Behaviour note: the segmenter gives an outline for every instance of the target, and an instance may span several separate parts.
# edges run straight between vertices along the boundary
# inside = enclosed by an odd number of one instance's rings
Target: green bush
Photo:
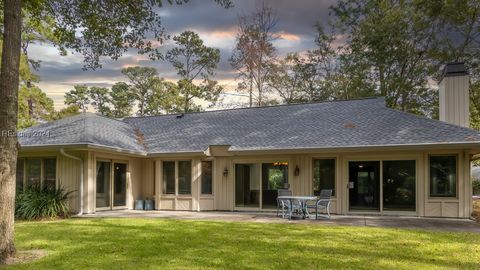
[[[472,181],[473,191],[473,195],[477,195],[476,196],[480,195],[480,179],[475,179]]]
[[[69,217],[68,201],[69,195],[73,192],[68,192],[62,187],[58,187],[47,185],[42,186],[38,185],[28,186],[25,190],[17,192],[15,210],[15,215],[17,218],[30,220],[35,219],[63,217]]]

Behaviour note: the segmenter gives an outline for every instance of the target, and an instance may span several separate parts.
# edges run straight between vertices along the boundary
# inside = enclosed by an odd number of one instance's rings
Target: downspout
[[[60,151],[61,154],[66,157],[76,160],[80,161],[80,188],[79,192],[80,200],[80,209],[77,215],[82,215],[83,213],[83,196],[84,176],[84,163],[83,159],[80,158],[66,153],[64,150],[64,148],[61,148]]]

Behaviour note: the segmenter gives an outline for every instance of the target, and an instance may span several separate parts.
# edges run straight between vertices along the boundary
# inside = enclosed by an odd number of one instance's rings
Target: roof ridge
[[[230,111],[248,110],[259,109],[284,107],[304,105],[310,105],[330,103],[343,102],[357,101],[372,100],[382,100],[386,99],[382,96],[375,96],[373,97],[368,97],[348,99],[329,100],[300,103],[282,104],[272,105],[268,105],[252,107],[230,108],[206,111],[190,112],[182,112],[165,114],[155,115],[136,116],[132,116],[126,117],[118,121],[122,121],[129,119],[137,119],[157,117],[162,117],[178,115],[183,114],[195,114],[210,113]]]

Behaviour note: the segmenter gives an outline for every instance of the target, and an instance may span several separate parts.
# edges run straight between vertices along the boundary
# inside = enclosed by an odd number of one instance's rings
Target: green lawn
[[[480,269],[480,234],[436,232],[376,228],[326,226],[291,224],[279,224],[165,220],[158,219],[72,219],[68,220],[37,222],[24,222],[16,224],[16,245],[18,249],[46,249],[49,255],[33,263],[11,266],[5,269]]]

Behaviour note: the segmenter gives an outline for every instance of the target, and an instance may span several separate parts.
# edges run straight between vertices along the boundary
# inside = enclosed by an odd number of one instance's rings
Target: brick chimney
[[[440,120],[449,123],[465,127],[470,127],[469,95],[469,75],[464,63],[450,63],[445,66],[443,73],[443,76],[439,84],[439,104]]]

